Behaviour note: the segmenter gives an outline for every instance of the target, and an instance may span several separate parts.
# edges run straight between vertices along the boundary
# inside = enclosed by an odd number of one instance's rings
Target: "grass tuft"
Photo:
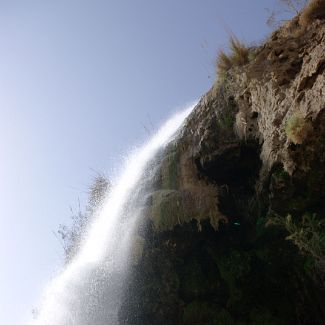
[[[249,50],[244,44],[234,37],[231,37],[230,40],[230,47],[232,55],[231,58],[232,58],[232,62],[237,66],[241,66],[247,64],[249,61]]]
[[[217,68],[218,72],[225,72],[229,70],[232,66],[232,62],[229,56],[222,50],[220,50],[217,57]]]
[[[302,27],[306,27],[316,19],[321,19],[325,18],[325,0],[311,0],[305,7],[302,11],[300,16],[299,18],[299,22]]]
[[[220,50],[217,57],[217,71],[218,75],[223,75],[229,70],[233,67],[238,66],[242,66],[248,63],[249,61],[249,48],[248,48],[234,36],[230,36],[230,54],[227,54],[224,50]]]
[[[308,135],[311,130],[311,126],[310,122],[305,120],[299,113],[295,113],[297,114],[294,114],[288,119],[285,130],[288,138],[291,141],[295,144],[302,144],[305,139],[306,139]]]

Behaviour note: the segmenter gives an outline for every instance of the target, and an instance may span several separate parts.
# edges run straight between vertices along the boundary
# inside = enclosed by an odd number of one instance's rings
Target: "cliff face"
[[[316,19],[302,31],[297,27],[297,18],[272,34],[265,44],[255,50],[255,57],[244,67],[231,69],[201,100],[187,120],[184,129],[177,139],[167,147],[160,157],[161,164],[139,233],[141,245],[126,288],[127,293],[120,310],[120,324],[323,324],[325,317],[325,292],[322,274],[325,270],[322,258],[325,247],[325,235],[323,225],[325,213],[325,20]]]

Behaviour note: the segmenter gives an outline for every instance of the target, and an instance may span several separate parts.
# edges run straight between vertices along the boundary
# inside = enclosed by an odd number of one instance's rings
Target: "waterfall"
[[[133,248],[136,226],[141,217],[146,191],[158,163],[154,158],[172,139],[176,135],[184,120],[194,107],[192,106],[169,119],[153,137],[142,147],[132,152],[126,160],[115,185],[110,191],[101,209],[90,226],[77,255],[58,276],[51,281],[45,291],[37,319],[31,323],[36,325],[113,325],[118,324],[117,315],[120,304],[120,300],[122,293],[123,282],[127,274],[128,266],[133,257]]]

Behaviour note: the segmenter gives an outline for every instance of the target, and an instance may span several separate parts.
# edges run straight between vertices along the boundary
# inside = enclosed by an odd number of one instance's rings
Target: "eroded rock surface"
[[[321,221],[325,215],[325,20],[316,20],[302,33],[294,28],[295,21],[275,32],[265,44],[257,49],[255,58],[246,66],[229,71],[223,81],[216,84],[201,100],[189,117],[181,134],[161,155],[161,164],[149,197],[140,236],[143,240],[141,254],[132,268],[131,276],[126,284],[126,295],[120,311],[120,324],[325,324],[325,297],[324,282],[315,274],[310,257],[285,238],[288,234],[283,227],[265,227],[273,215],[284,217],[291,214],[298,223],[305,213],[314,213]]]

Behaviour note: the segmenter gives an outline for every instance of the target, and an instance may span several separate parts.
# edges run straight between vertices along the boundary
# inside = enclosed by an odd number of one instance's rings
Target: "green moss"
[[[226,112],[218,121],[218,126],[221,128],[232,128],[235,122],[235,118],[234,113]]]
[[[325,135],[321,135],[319,139],[319,141],[321,145],[325,145]]]
[[[235,115],[237,111],[237,107],[234,101],[234,100],[229,99],[233,97],[228,98],[227,92],[228,91],[224,90],[225,92],[224,96],[226,96],[225,100],[224,105],[217,115],[217,124],[219,128],[224,129],[230,129],[234,126],[235,120]]]
[[[235,325],[236,323],[231,316],[225,309],[221,308],[217,305],[209,302],[201,301],[193,301],[184,308],[183,321],[186,324],[195,324],[199,325],[203,324],[208,325]]]
[[[219,311],[217,316],[216,319],[216,324],[219,325],[233,325],[238,324],[238,323],[234,321],[234,320],[229,313],[224,309],[223,309]]]
[[[325,172],[324,168],[320,167],[321,168],[315,168],[311,171],[309,176],[307,180],[307,185],[308,189],[307,190],[306,197],[309,201],[310,202],[315,202],[315,200],[319,199],[319,195],[322,191],[322,185],[324,181],[325,177]]]
[[[256,224],[256,235],[259,237],[264,235],[267,230],[266,227],[267,218],[266,218],[260,217],[262,218],[258,218]]]
[[[290,199],[287,204],[287,210],[290,211],[296,212],[297,211],[302,211],[306,209],[308,205],[309,201],[308,194],[305,195],[307,196],[300,196]]]
[[[325,177],[325,170],[321,164],[317,164],[310,169],[307,174],[299,174],[297,173],[291,176],[281,167],[274,171],[271,178],[272,202],[273,205],[272,210],[280,214],[292,213],[296,215],[301,214],[309,210],[316,211],[321,214],[323,212],[319,209],[323,209],[325,214],[325,206],[322,199],[323,185]]]
[[[304,263],[303,267],[306,274],[310,276],[314,276],[313,275],[315,271],[316,263],[315,258],[311,256],[307,256]]]
[[[221,277],[226,283],[228,287],[229,295],[229,299],[228,303],[231,305],[241,300],[242,298],[242,292],[240,288],[239,281],[247,275],[250,271],[251,257],[249,253],[242,252],[234,250],[224,255],[218,262],[218,265]]]
[[[277,179],[289,180],[290,178],[290,177],[289,173],[282,168],[277,170],[273,173],[274,177],[279,178]]]
[[[275,319],[269,311],[263,308],[254,308],[250,313],[250,320],[249,324],[254,325],[277,325],[281,324],[278,319]]]
[[[192,299],[204,294],[206,287],[206,279],[203,273],[200,265],[197,261],[193,259],[186,264],[184,271],[182,280],[181,295],[186,299]]]
[[[218,276],[218,269],[216,265],[211,263],[209,269],[204,268],[202,264],[202,260],[203,256],[193,256],[186,261],[182,268],[181,275],[180,295],[185,301],[189,301],[193,299],[197,299],[208,294],[220,291],[220,279]]]
[[[166,156],[162,163],[161,171],[162,175],[162,188],[165,189],[175,189],[175,190],[179,188],[178,162],[179,158],[178,152],[174,150],[175,151],[170,151]]]
[[[160,231],[171,230],[174,226],[183,222],[185,218],[183,208],[183,204],[181,195],[178,191],[172,190],[162,190],[154,193],[152,206],[151,217],[156,230]]]
[[[265,248],[258,248],[260,249],[256,249],[255,252],[256,255],[262,262],[267,263],[269,262],[269,249]]]
[[[184,310],[183,319],[184,323],[187,324],[201,324],[212,319],[216,314],[217,306],[213,304],[206,302],[194,301],[186,306]]]

